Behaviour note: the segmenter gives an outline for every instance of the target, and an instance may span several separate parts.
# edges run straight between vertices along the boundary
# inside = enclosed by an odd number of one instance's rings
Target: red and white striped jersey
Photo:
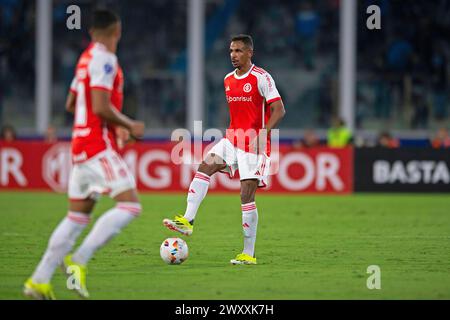
[[[265,127],[270,117],[270,104],[281,99],[273,79],[269,73],[263,69],[253,65],[246,74],[239,76],[236,74],[236,70],[226,75],[224,81],[225,93],[229,107],[230,117],[230,124],[227,133],[227,138],[237,147],[249,153],[249,144],[253,138],[249,135],[245,136],[245,143],[241,143],[244,141],[240,135],[250,129],[253,129],[257,134],[259,130]],[[270,136],[268,136],[266,153],[270,155]]]
[[[72,136],[72,159],[75,163],[84,161],[107,149],[112,149],[117,150],[115,128],[113,125],[109,125],[93,112],[91,94],[93,89],[104,90],[111,92],[111,105],[121,112],[123,99],[123,83],[124,79],[122,70],[118,62],[116,55],[108,51],[105,46],[99,43],[91,43],[87,49],[83,52],[78,61],[76,68],[75,76],[72,82],[70,89],[76,96],[76,102],[74,122]]]

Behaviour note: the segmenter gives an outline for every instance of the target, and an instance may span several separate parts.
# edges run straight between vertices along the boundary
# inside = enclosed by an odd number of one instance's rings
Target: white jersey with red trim
[[[241,137],[242,133],[252,128],[257,135],[258,131],[265,127],[270,117],[270,104],[281,99],[273,79],[269,73],[263,69],[253,65],[246,74],[239,76],[236,74],[236,70],[225,76],[224,83],[226,97],[229,106],[230,118],[230,125],[227,131],[227,138],[237,147],[249,153],[249,144],[251,139],[251,135],[246,135],[244,139]],[[270,137],[268,135],[266,153],[270,155]]]
[[[87,49],[83,52],[78,61],[76,68],[75,77],[72,82],[70,90],[76,95],[75,113],[72,137],[72,159],[75,163],[84,161],[107,149],[117,150],[115,129],[113,125],[109,125],[93,112],[91,94],[93,89],[104,90],[111,92],[111,105],[121,112],[123,99],[123,73],[117,59],[116,55],[108,51],[105,46],[99,43],[91,43]]]

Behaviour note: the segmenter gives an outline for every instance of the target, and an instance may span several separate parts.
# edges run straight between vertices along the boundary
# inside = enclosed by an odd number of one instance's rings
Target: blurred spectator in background
[[[55,127],[51,125],[49,125],[45,133],[44,138],[44,142],[50,144],[55,143],[58,141],[57,132]]]
[[[446,128],[440,128],[433,139],[432,138],[431,143],[432,147],[437,149],[440,148],[450,148],[450,137]]]
[[[3,115],[3,88],[4,88],[1,77],[1,73],[0,76],[0,89],[1,87],[0,92],[0,123],[4,122],[3,121],[2,117]]]
[[[346,126],[344,120],[336,117],[333,121],[332,127],[328,130],[327,134],[327,138],[328,146],[334,148],[342,148],[350,144],[352,139],[352,134],[350,130]]]
[[[14,127],[13,127],[9,125],[6,125],[2,127],[0,136],[0,140],[6,142],[12,142],[16,140],[16,133]]]
[[[377,140],[377,145],[378,147],[387,148],[398,148],[400,145],[400,143],[398,139],[392,137],[392,136],[389,132],[385,131],[381,132]]]
[[[428,128],[435,130],[446,124],[449,116],[450,43],[449,38],[450,0],[422,1],[358,0],[357,53],[357,82],[356,129],[382,131],[387,120],[394,129]],[[206,2],[206,84],[207,112],[211,125],[222,127],[226,125],[215,114],[220,108],[216,107],[223,98],[221,74],[229,68],[228,62],[223,60],[223,43],[227,41],[225,34],[231,34],[246,30],[263,44],[256,55],[260,64],[268,64],[268,69],[280,74],[279,82],[298,89],[284,95],[294,114],[283,122],[282,127],[294,129],[312,127],[324,129],[330,127],[331,117],[338,105],[339,35],[339,12],[342,0],[274,0],[240,1],[216,0]],[[88,0],[77,2],[83,13],[102,3],[115,8],[121,13],[125,25],[123,42],[119,49],[123,70],[128,70],[125,82],[125,113],[139,117],[153,128],[163,129],[184,126],[186,118],[186,58],[187,38],[183,31],[187,22],[187,1]],[[35,81],[34,76],[36,33],[36,1],[24,0],[0,0],[0,111],[3,107],[3,121],[11,121],[16,128],[33,125],[30,114],[34,114]],[[57,105],[64,103],[64,87],[69,85],[72,78],[75,59],[88,44],[87,30],[68,32],[66,25],[68,0],[53,0],[53,89],[52,104]],[[381,8],[382,30],[370,31],[366,28],[367,7],[374,4]],[[68,130],[72,123],[72,114],[65,113],[63,108],[55,108],[51,121]],[[425,87],[423,98],[426,104],[416,104],[412,87]],[[142,30],[154,30],[143,38],[139,36]],[[297,71],[299,67],[310,69],[307,73]],[[300,123],[290,119],[305,119]]]
[[[387,65],[390,70],[403,74],[407,71],[410,66],[413,52],[413,48],[409,40],[408,40],[397,33],[397,34],[387,50]]]
[[[294,147],[295,149],[300,148],[311,148],[320,146],[321,143],[319,138],[316,134],[312,129],[308,129],[306,130],[305,130],[303,139],[294,142]]]
[[[319,112],[318,117],[318,125],[322,128],[326,128],[330,126],[330,120],[329,115],[332,114],[335,92],[337,87],[333,77],[333,72],[329,70],[325,71],[327,72],[322,73],[320,78],[319,85],[319,89],[320,91],[318,108]]]
[[[295,25],[298,36],[296,43],[297,45],[297,50],[302,53],[303,58],[303,62],[307,70],[315,70],[315,64],[314,60],[317,44],[317,37],[320,25],[320,21],[319,16],[313,6],[310,2],[302,2],[300,5],[300,9],[296,16],[296,21]]]
[[[418,84],[415,84],[415,88],[413,90],[412,100],[413,108],[413,114],[411,122],[411,127],[414,129],[425,129],[428,127],[429,115],[429,106],[426,97],[426,90],[425,86],[422,81],[418,81]]]
[[[448,65],[444,47],[443,43],[438,43],[436,51],[433,53],[431,65],[432,70],[431,75],[431,80],[433,92],[433,114],[436,120],[444,120],[448,114],[447,110],[448,92],[448,79],[447,75]]]

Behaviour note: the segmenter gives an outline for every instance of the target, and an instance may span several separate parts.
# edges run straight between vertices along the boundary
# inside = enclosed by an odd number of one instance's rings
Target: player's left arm
[[[67,112],[73,113],[75,112],[76,96],[72,91],[69,91],[68,95],[67,95],[65,107]]]
[[[251,147],[256,147],[259,154],[259,150],[265,150],[266,145],[267,137],[271,130],[277,126],[286,113],[281,97],[277,89],[274,81],[272,77],[267,73],[261,78],[258,84],[259,89],[262,95],[268,103],[271,111],[270,116],[266,124],[264,130],[260,130],[258,136],[253,143]]]
[[[269,133],[271,129],[275,128],[280,122],[285,115],[286,113],[282,99],[275,101],[270,104],[271,115],[266,125],[267,134],[268,133]]]
[[[76,77],[74,77],[71,83],[69,91],[66,99],[66,103],[65,105],[66,111],[70,112],[71,113],[75,113],[76,102],[77,90],[78,81]]]
[[[276,127],[284,116],[286,112],[280,95],[278,91],[275,83],[272,77],[269,73],[264,73],[259,79],[258,84],[258,88],[262,96],[263,96],[270,108],[271,113],[267,123],[266,122],[265,128],[268,134],[274,127]]]
[[[260,131],[256,140],[253,144],[253,148],[257,148],[257,153],[259,153],[259,150],[265,150],[266,147],[267,137],[271,130],[277,126],[285,115],[286,113],[283,102],[280,98],[279,100],[273,102],[269,105],[271,110],[271,114],[265,127],[265,130],[260,130]]]

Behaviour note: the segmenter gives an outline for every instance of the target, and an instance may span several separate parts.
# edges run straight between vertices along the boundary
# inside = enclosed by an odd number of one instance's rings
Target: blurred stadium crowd
[[[288,119],[281,124],[282,128],[305,130],[304,138],[297,145],[306,145],[316,129],[332,130],[339,121],[334,121],[338,108],[339,0],[301,1],[288,0],[272,1],[206,0],[205,73],[206,126],[225,128],[228,121],[226,102],[223,91],[223,76],[231,70],[228,54],[228,39],[231,34],[244,32],[253,35],[255,42],[255,63],[263,67],[273,75],[289,113]],[[431,140],[440,135],[448,148],[449,105],[450,1],[359,0],[358,5],[358,17],[356,129],[371,130],[379,135],[375,143],[397,146],[389,131],[396,130],[425,129]],[[83,13],[98,5],[108,6],[119,12],[123,21],[123,36],[118,55],[125,74],[125,113],[145,121],[152,128],[173,128],[185,126],[186,112],[186,33],[187,9],[186,0],[110,1],[82,1],[78,3]],[[19,131],[34,127],[35,43],[35,1],[19,0],[0,0],[0,125],[13,125]],[[53,83],[52,128],[67,129],[71,124],[71,116],[64,111],[64,101],[78,56],[88,44],[87,15],[82,14],[82,31],[69,31],[66,27],[66,9],[71,1],[53,0]],[[369,31],[366,27],[366,7],[375,3],[381,7],[382,30]],[[355,137],[349,141],[357,142]]]

